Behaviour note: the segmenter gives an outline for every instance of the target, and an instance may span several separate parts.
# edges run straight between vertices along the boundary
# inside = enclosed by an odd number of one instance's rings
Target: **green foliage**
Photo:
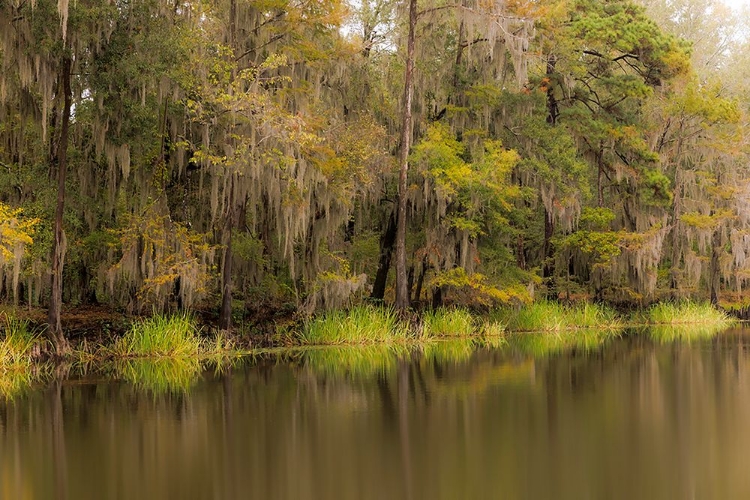
[[[233,236],[232,243],[232,249],[235,255],[239,258],[259,266],[263,266],[267,264],[267,259],[264,255],[264,246],[262,241],[253,234],[248,232],[242,232]]]
[[[223,293],[231,289],[236,319],[265,307],[306,314],[350,305],[362,299],[389,256],[388,223],[394,210],[404,63],[404,20],[398,2],[292,2],[276,0],[189,3],[173,9],[162,2],[38,2],[0,3],[3,64],[0,87],[0,269],[5,299],[45,304],[57,184],[49,171],[59,134],[61,56],[72,56],[74,118],[70,134],[65,225],[65,300],[77,305],[94,299],[128,311],[216,308]],[[541,284],[549,297],[591,297],[633,303],[661,296],[699,295],[707,282],[740,292],[747,278],[750,247],[746,238],[746,94],[731,95],[719,69],[740,47],[722,48],[716,68],[693,75],[686,43],[664,32],[630,0],[548,0],[497,3],[473,2],[460,6],[425,2],[417,48],[408,186],[407,267],[420,304],[433,291],[448,304],[474,309],[530,303]],[[687,22],[665,3],[665,27]],[[393,297],[392,278],[385,278],[385,301]],[[471,327],[499,332],[500,322]],[[331,332],[327,341],[349,342]],[[490,57],[503,43],[503,57]],[[233,257],[220,257],[229,244]]]
[[[721,222],[733,214],[727,210],[722,210],[718,212],[710,215],[692,212],[683,214],[679,217],[681,221],[689,226],[704,230],[716,228]]]
[[[598,208],[587,207],[583,209],[580,219],[579,224],[581,228],[591,231],[604,231],[608,229],[615,218],[615,214],[611,209],[598,207]]]
[[[581,252],[591,259],[593,266],[601,266],[608,263],[621,253],[620,241],[622,237],[620,233],[608,229],[615,216],[612,210],[604,208],[587,208],[583,210],[580,221],[580,229],[559,240],[558,245],[561,249],[566,249]]]
[[[670,179],[657,169],[645,169],[643,176],[643,190],[641,194],[641,199],[644,204],[656,206],[669,207],[673,200],[672,184]]]
[[[39,223],[39,220],[34,218],[23,218],[21,209],[14,209],[5,204],[0,201],[0,267],[9,262],[14,262],[18,247],[22,250],[25,245],[29,245],[33,243],[33,235],[35,226]]]
[[[413,163],[423,166],[425,173],[434,183],[439,196],[450,199],[456,196],[460,187],[468,178],[472,172],[470,165],[463,160],[466,153],[464,145],[457,140],[446,127],[438,123],[430,126],[427,131],[425,138],[418,144],[414,148],[411,159]]]
[[[450,290],[457,294],[457,302],[468,304],[494,305],[515,302],[527,302],[531,300],[527,290],[522,286],[511,286],[501,289],[487,283],[487,277],[478,273],[468,275],[464,268],[457,267],[436,275],[429,283],[431,287],[441,287]]]
[[[143,213],[123,216],[123,226],[115,233],[120,259],[107,270],[112,292],[118,284],[118,291],[123,292],[136,287],[135,297],[129,295],[128,300],[136,299],[140,310],[149,306],[164,310],[178,284],[180,299],[184,307],[190,307],[206,293],[210,278],[209,271],[216,247],[209,242],[207,235],[195,232],[185,225],[172,222],[169,216],[163,215],[157,204],[152,204]]]

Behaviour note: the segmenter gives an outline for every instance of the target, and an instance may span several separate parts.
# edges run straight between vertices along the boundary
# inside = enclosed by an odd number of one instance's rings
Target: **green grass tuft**
[[[426,312],[423,316],[423,336],[428,338],[437,337],[468,337],[477,334],[477,330],[473,316],[468,310],[457,308],[439,308]]]
[[[150,318],[135,323],[126,334],[116,341],[113,350],[114,356],[125,357],[169,357],[178,358],[199,357],[201,349],[201,343],[194,320],[189,314],[183,314],[170,316],[158,314]]]
[[[32,331],[30,328],[28,320],[22,320],[12,316],[5,316],[3,327],[3,334],[0,343],[0,372],[17,370],[29,368],[32,363],[32,359],[35,349],[42,341],[39,335]]]
[[[11,315],[5,315],[2,324],[2,337],[0,341],[0,396],[7,399],[11,399],[31,387],[40,377],[40,367],[35,365],[33,358],[40,349],[43,341],[40,336],[31,329],[28,320],[19,319]]]
[[[623,325],[616,312],[612,309],[603,305],[581,302],[570,305],[545,300],[530,304],[518,310],[513,308],[502,308],[493,312],[492,319],[507,325],[507,330],[515,332],[557,332],[581,329],[621,329]]]
[[[337,310],[327,312],[306,322],[299,336],[300,342],[305,345],[327,345],[362,344],[403,342],[409,338],[408,327],[398,319],[397,314],[391,309],[368,306],[357,306],[348,311]]]
[[[730,317],[724,312],[717,309],[707,302],[682,301],[677,303],[668,302],[664,302],[653,305],[646,311],[645,315],[636,316],[636,321],[640,320],[641,323],[660,325],[695,324],[711,324],[729,326],[736,321]]]

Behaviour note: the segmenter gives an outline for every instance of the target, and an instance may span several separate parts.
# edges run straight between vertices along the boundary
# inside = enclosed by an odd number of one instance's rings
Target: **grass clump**
[[[505,334],[506,330],[505,325],[497,321],[487,320],[481,324],[478,330],[480,334],[483,339],[496,339],[495,341],[490,342],[490,346],[491,345],[498,342],[497,339],[498,339],[502,340],[502,338]]]
[[[33,332],[29,326],[28,320],[19,319],[13,316],[6,316],[4,321],[3,330],[4,334],[0,343],[0,372],[22,369],[26,369],[31,367],[33,354],[41,342],[39,335]]]
[[[644,317],[641,318],[642,322],[649,324],[660,325],[695,324],[710,324],[728,326],[734,323],[733,319],[729,317],[726,313],[717,309],[707,302],[696,302],[687,300],[680,302],[664,302],[652,305],[646,312]]]
[[[299,336],[300,342],[305,345],[330,345],[386,343],[405,341],[409,335],[407,326],[398,319],[397,315],[393,310],[366,305],[355,307],[347,311],[337,310],[327,312],[306,322]]]
[[[568,305],[552,301],[544,300],[527,305],[519,310],[512,308],[503,308],[493,312],[493,318],[507,325],[507,330],[515,332],[556,332],[580,329],[620,329],[623,325],[616,312],[610,308],[603,305],[583,302]]]
[[[439,308],[426,312],[423,316],[423,336],[428,338],[433,337],[466,337],[471,336],[477,333],[474,317],[470,312],[464,309],[456,308]]]
[[[6,315],[2,323],[3,333],[0,343],[0,396],[10,399],[29,388],[39,379],[40,367],[35,366],[33,362],[36,353],[40,350],[42,341],[39,335],[31,329],[28,320],[19,319],[11,315]]]
[[[125,357],[171,357],[176,358],[199,357],[201,350],[201,343],[194,320],[189,314],[183,314],[170,316],[159,314],[133,324],[128,332],[116,341],[113,350],[114,356]]]

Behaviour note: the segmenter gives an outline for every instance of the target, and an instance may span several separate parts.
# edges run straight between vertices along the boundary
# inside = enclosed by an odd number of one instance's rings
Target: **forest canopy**
[[[130,312],[196,309],[214,311],[223,329],[235,318],[265,309],[313,312],[372,300],[419,308],[453,303],[478,308],[535,300],[586,298],[628,306],[675,298],[702,298],[738,302],[750,278],[750,185],[748,181],[748,42],[746,21],[717,0],[459,0],[327,0],[104,1],[0,0],[0,301],[50,308],[51,338],[61,340],[61,305],[100,304]]]

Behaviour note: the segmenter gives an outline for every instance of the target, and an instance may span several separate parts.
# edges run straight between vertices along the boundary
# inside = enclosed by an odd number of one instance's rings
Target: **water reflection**
[[[265,499],[406,498],[454,499],[459,498],[750,498],[750,485],[745,464],[750,455],[750,354],[750,337],[744,329],[686,342],[658,342],[644,336],[625,336],[559,346],[556,340],[539,356],[538,339],[527,339],[499,348],[476,348],[451,341],[419,350],[338,350],[343,369],[322,349],[284,357],[259,357],[219,373],[205,373],[180,391],[141,390],[147,385],[108,381],[94,373],[83,379],[68,379],[55,373],[48,388],[0,405],[0,498],[261,498]]]
[[[650,327],[645,330],[645,334],[655,341],[662,343],[669,343],[677,341],[684,342],[700,342],[713,337],[726,330],[725,326],[713,324],[682,324],[680,325],[659,325]]]
[[[202,369],[201,363],[198,359],[168,358],[162,358],[148,359],[137,358],[120,360],[113,362],[110,367],[115,377],[129,382],[139,389],[155,393],[176,392],[185,392],[199,380]]]

